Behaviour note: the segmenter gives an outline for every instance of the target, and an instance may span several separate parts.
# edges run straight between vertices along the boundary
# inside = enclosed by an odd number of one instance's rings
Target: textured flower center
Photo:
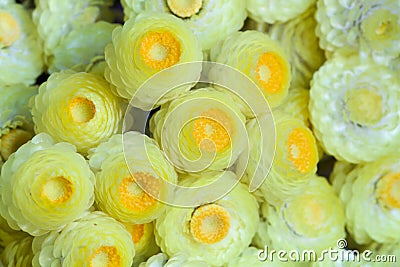
[[[136,244],[140,241],[144,234],[144,224],[135,224],[131,226],[130,232],[132,237],[132,241]]]
[[[160,184],[159,180],[150,174],[141,172],[135,172],[132,177],[128,177],[123,179],[119,187],[119,198],[121,203],[128,209],[135,211],[145,211],[151,209],[157,202],[157,200],[151,196],[159,196],[159,192]],[[141,185],[145,191],[142,190],[137,183]]]
[[[90,100],[86,98],[82,97],[76,97],[70,102],[69,107],[70,112],[72,117],[75,122],[80,123],[84,123],[88,122],[92,119],[93,119],[96,113],[96,108],[93,102]]]
[[[62,176],[59,176],[48,179],[43,185],[42,188],[42,196],[49,201],[53,203],[64,203],[69,200],[73,192],[72,184],[69,180]]]
[[[376,34],[379,35],[383,35],[388,32],[390,32],[391,24],[390,26],[390,21],[385,21],[387,22],[382,22],[380,23],[375,31]]]
[[[114,246],[101,246],[91,255],[90,262],[90,267],[117,267],[121,266],[120,263],[120,256],[117,250]]]
[[[205,244],[213,244],[218,242],[224,239],[227,235],[229,231],[230,227],[230,216],[227,210],[219,205],[213,204],[209,204],[207,205],[201,206],[194,211],[191,218],[190,223],[190,231],[193,237],[199,242]]]
[[[292,225],[294,230],[295,231],[301,234],[305,234],[309,235],[318,233],[316,231],[321,228],[325,221],[325,212],[320,200],[315,196],[304,194],[295,198],[289,205],[287,209],[287,215],[288,219]]]
[[[20,38],[21,35],[21,31],[19,23],[12,17],[12,15],[4,11],[0,11],[0,48],[4,46],[5,47],[7,47],[11,45]]]
[[[142,61],[146,63],[150,68],[155,69],[162,69],[167,68],[179,62],[181,54],[181,45],[177,38],[173,34],[169,32],[163,31],[165,32],[149,32],[142,38],[140,46],[140,54]]]
[[[202,0],[168,0],[167,2],[171,12],[178,16],[182,18],[185,18],[190,17],[198,13],[202,6]]]
[[[227,148],[231,145],[231,140],[230,133],[232,128],[228,117],[223,111],[216,109],[210,109],[209,111],[201,113],[199,118],[194,121],[193,136],[199,148],[205,151],[211,152],[214,151],[219,152]]]
[[[258,60],[256,68],[256,77],[258,81],[264,90],[269,93],[278,93],[281,89],[283,85],[283,82],[285,78],[285,73],[283,67],[282,60],[277,54],[267,52],[261,55]]]
[[[362,88],[364,89],[355,89],[347,91],[345,97],[345,102],[348,114],[348,118],[353,122],[365,126],[373,125],[382,119],[383,113],[382,97],[376,93],[368,89]]]
[[[5,160],[22,145],[31,139],[33,136],[31,133],[21,129],[12,129],[6,134],[2,136],[1,137],[1,148],[0,146],[1,157]]]
[[[311,132],[306,129],[302,128],[296,128],[291,131],[288,138],[287,148],[289,159],[294,165],[296,169],[302,173],[306,173],[311,171],[317,163],[317,150],[315,144],[315,140]]]
[[[381,178],[377,185],[377,192],[379,200],[385,205],[390,208],[396,209],[400,209],[400,173],[390,173]]]

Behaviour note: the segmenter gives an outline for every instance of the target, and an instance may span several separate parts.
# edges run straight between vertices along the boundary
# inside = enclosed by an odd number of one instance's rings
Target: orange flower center
[[[120,256],[117,250],[114,246],[101,246],[91,255],[90,262],[90,267],[117,267],[121,266],[120,261]]]
[[[267,92],[272,94],[277,93],[282,89],[284,80],[286,76],[283,66],[282,60],[279,56],[274,53],[266,52],[259,57],[256,68],[256,77],[259,83],[263,89]]]

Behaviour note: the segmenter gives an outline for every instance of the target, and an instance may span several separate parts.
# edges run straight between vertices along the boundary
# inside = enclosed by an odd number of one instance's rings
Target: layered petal
[[[168,13],[182,19],[198,38],[201,44],[203,50],[208,50],[217,42],[224,39],[230,34],[242,28],[246,15],[245,1],[237,0],[211,0],[207,1],[199,0],[192,1],[166,0],[123,0],[122,4],[124,8],[125,19],[135,17],[145,11],[150,11],[160,13]]]
[[[41,85],[39,89],[39,94],[35,97],[32,112],[36,132],[45,132],[52,136],[56,141],[64,141],[69,142],[75,145],[79,152],[86,153],[88,149],[96,146],[106,140],[120,129],[122,114],[122,106],[119,98],[112,94],[110,90],[110,85],[100,76],[96,74],[90,73],[67,71],[57,73],[53,73],[46,82]]]
[[[10,227],[16,230],[22,230],[36,236],[44,234],[52,230],[60,230],[68,223],[82,216],[94,202],[94,176],[84,158],[76,152],[75,147],[68,143],[55,143],[49,135],[43,133],[37,135],[30,141],[19,148],[3,165],[0,183],[1,198],[0,205],[0,213],[7,221]]]
[[[244,148],[246,140],[246,134],[244,125],[245,119],[239,108],[232,99],[229,94],[222,93],[211,88],[201,88],[187,93],[181,97],[176,99],[165,105],[151,118],[150,125],[150,129],[155,139],[160,145],[170,160],[180,172],[196,172],[204,170],[221,170],[230,166],[234,163]]]
[[[220,199],[210,203],[207,202],[195,208],[186,208],[169,206],[163,214],[156,221],[156,240],[163,252],[170,256],[179,252],[186,253],[189,259],[206,261],[210,266],[220,266],[227,263],[233,257],[237,256],[249,245],[258,225],[258,205],[256,200],[247,190],[245,186],[239,183],[228,193]],[[187,177],[180,185],[189,187],[196,187],[208,184],[218,178],[221,172],[209,172],[203,174],[199,180],[198,176]],[[230,179],[236,179],[235,174],[227,172],[226,175],[230,176]]]
[[[399,229],[400,219],[400,203],[398,190],[400,182],[399,165],[398,158],[383,158],[370,163],[360,164],[347,174],[344,183],[341,188],[340,197],[345,206],[348,231],[358,244],[368,244],[372,241],[383,243],[394,243],[399,239],[400,233]]]
[[[123,26],[116,28],[113,32],[112,43],[106,46],[105,55],[107,66],[105,73],[106,79],[114,85],[114,92],[120,96],[127,99],[133,98],[131,103],[137,107],[149,110],[165,102],[190,89],[200,77],[201,65],[194,68],[181,68],[169,70],[164,70],[182,63],[202,60],[202,51],[198,40],[191,30],[180,19],[168,14],[144,13],[137,17],[129,19]],[[158,72],[157,80],[140,89],[147,79]],[[190,83],[182,85],[186,80]]]
[[[104,266],[117,266],[130,267],[135,254],[134,246],[129,233],[122,224],[100,212],[89,213],[84,217],[67,225],[61,232],[54,231],[46,235],[35,238],[33,244],[34,258],[32,262],[34,267],[43,267],[58,266],[62,267],[73,266],[91,267]]]
[[[304,12],[317,1],[313,0],[291,0],[287,1],[267,0],[247,0],[247,10],[251,18],[255,20],[260,21],[266,22],[272,24],[278,22],[284,22],[289,20],[295,17]]]
[[[368,59],[362,59],[354,55],[349,57],[337,56],[327,61],[315,74],[311,83],[310,100],[309,106],[311,121],[315,135],[328,154],[333,155],[336,159],[356,163],[373,161],[383,156],[390,154],[399,149],[400,126],[399,122],[400,110],[400,80],[384,66],[379,65]]]
[[[246,75],[257,85],[272,108],[279,106],[287,95],[291,77],[290,67],[288,57],[278,43],[270,38],[267,34],[255,31],[246,31],[244,32],[237,32],[230,35],[221,43],[213,47],[210,53],[211,61],[225,64],[240,71]],[[217,84],[221,84],[221,80],[225,77],[213,77]],[[242,101],[239,97],[234,97],[235,101],[242,103]],[[245,107],[246,114],[250,112]],[[246,104],[241,104],[241,106],[246,106]],[[250,106],[254,103],[248,103]]]
[[[142,224],[151,222],[159,216],[165,209],[165,201],[170,198],[171,191],[167,184],[177,184],[177,175],[173,167],[154,141],[148,137],[138,132],[128,132],[123,135],[118,134],[113,136],[108,140],[89,152],[89,163],[96,174],[96,187],[95,194],[97,207],[114,218],[120,221],[133,224]]]

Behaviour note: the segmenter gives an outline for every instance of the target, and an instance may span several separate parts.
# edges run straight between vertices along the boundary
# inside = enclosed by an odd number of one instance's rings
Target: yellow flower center
[[[190,17],[198,13],[202,6],[202,0],[167,0],[168,5],[172,13],[182,18],[185,18]]]
[[[400,208],[400,173],[390,173],[381,178],[377,185],[377,192],[379,200],[380,201],[389,208],[398,209]]]
[[[141,60],[147,64],[150,68],[155,69],[164,69],[174,65],[179,62],[181,54],[181,45],[179,41],[172,33],[165,31],[161,32],[149,32],[142,38],[140,46],[140,52]]]
[[[120,256],[117,250],[114,246],[101,246],[91,255],[90,262],[90,267],[117,267],[121,266],[120,261]]]
[[[345,97],[345,101],[348,117],[352,122],[365,126],[373,125],[380,121],[383,115],[383,110],[382,97],[376,93],[368,89],[362,88],[364,89],[355,89],[347,91]]]
[[[28,141],[33,137],[32,133],[29,132],[21,129],[12,129],[6,134],[2,136],[1,137],[1,148],[0,146],[1,157],[5,160],[7,160],[11,154],[15,152],[19,147]]]
[[[293,230],[300,234],[305,234],[309,236],[317,236],[318,230],[322,230],[321,226],[322,227],[325,221],[325,214],[324,207],[319,199],[312,195],[302,194],[297,197],[288,205],[286,213],[286,217],[293,226]]]
[[[296,169],[302,173],[306,173],[311,171],[317,163],[318,158],[316,145],[315,140],[312,134],[308,129],[304,128],[296,128],[291,131],[288,138],[287,148],[289,159],[294,165]]]
[[[128,177],[123,179],[119,187],[119,198],[121,203],[128,209],[135,211],[145,211],[150,209],[156,205],[157,200],[151,196],[159,196],[160,184],[159,180],[152,176],[151,174],[139,172],[135,172],[132,177]],[[144,192],[137,183],[139,183],[145,190]]]
[[[96,113],[96,108],[93,102],[90,100],[84,97],[75,97],[69,104],[69,110],[72,117],[75,122],[80,123],[86,123],[93,119]]]
[[[215,204],[208,204],[199,207],[193,212],[192,217],[190,221],[190,231],[194,239],[201,243],[206,244],[213,244],[218,242],[224,239],[227,235],[230,229],[230,216],[228,212],[225,208]]]
[[[73,189],[71,181],[62,176],[59,176],[48,179],[42,186],[42,197],[51,202],[51,203],[58,204],[67,202],[70,198],[73,192]]]
[[[140,241],[144,234],[144,224],[135,224],[131,227],[130,231],[132,238],[133,243],[136,244]]]
[[[19,23],[12,17],[12,15],[7,12],[4,11],[0,11],[0,48],[4,46],[5,47],[7,47],[11,45],[20,38],[21,34],[21,31]]]
[[[390,26],[391,28],[390,21],[386,21],[388,22],[382,22],[380,23],[375,31],[376,34],[379,35],[383,35],[388,32],[390,31]]]
[[[211,152],[214,151],[219,152],[227,148],[231,145],[231,138],[229,133],[232,131],[232,128],[229,117],[222,111],[217,109],[210,109],[210,110],[201,114],[199,118],[194,121],[193,136],[199,148],[205,151]]]
[[[283,68],[284,65],[281,58],[277,54],[273,53],[266,52],[259,57],[256,68],[256,77],[259,83],[263,89],[267,92],[272,94],[277,93],[282,89],[283,84],[286,74]]]

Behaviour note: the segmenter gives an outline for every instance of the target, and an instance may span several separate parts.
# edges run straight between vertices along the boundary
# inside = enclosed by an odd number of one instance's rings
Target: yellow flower
[[[0,256],[0,266],[2,262],[6,266],[31,266],[33,257],[32,245],[33,237],[31,236],[24,236],[26,237],[16,239],[8,244],[3,251]]]
[[[215,90],[211,88],[201,88],[187,93],[181,97],[177,98],[161,108],[151,119],[150,124],[150,128],[156,141],[159,143],[171,162],[173,162],[179,171],[191,171],[193,172],[205,170],[221,170],[232,165],[243,150],[246,140],[246,136],[244,124],[246,119],[237,106],[229,95]]]
[[[33,244],[33,251],[35,255],[33,261],[33,267],[47,267],[54,266],[67,267],[71,266],[82,267],[117,266],[126,267],[130,267],[135,254],[134,246],[129,233],[120,223],[100,212],[93,212],[80,219],[69,224],[59,232],[53,231],[46,235],[35,238]]]
[[[278,22],[284,22],[289,20],[293,18],[306,11],[310,6],[316,2],[315,0],[289,0],[285,1],[265,0],[247,0],[247,10],[251,18],[257,21],[262,21],[271,24]]]
[[[89,151],[89,163],[96,174],[96,184],[95,195],[97,207],[119,221],[128,223],[141,224],[150,222],[157,218],[164,211],[165,205],[160,201],[166,201],[169,197],[171,193],[166,185],[166,181],[173,184],[177,183],[177,175],[173,167],[167,160],[162,152],[154,141],[148,137],[137,132],[128,132],[123,135],[118,134],[111,137],[108,141],[101,144],[95,149]]]
[[[239,183],[228,193],[223,197],[216,201],[210,203],[206,203],[194,208],[187,208],[168,206],[165,211],[156,221],[156,240],[163,252],[170,256],[180,252],[187,254],[188,259],[196,259],[204,261],[213,266],[220,266],[227,263],[233,257],[237,256],[249,245],[258,225],[258,205],[256,200],[247,190],[245,186]],[[219,177],[222,172],[205,172],[199,180],[197,176],[187,177],[182,181],[181,185],[188,187],[197,187],[209,184]],[[226,171],[226,177],[232,180],[236,180],[235,174]],[[182,196],[178,194],[178,198]]]
[[[271,243],[273,248],[277,250],[283,249],[287,251],[294,250],[302,251],[311,249],[318,253],[325,249],[336,247],[337,241],[345,236],[345,219],[343,206],[331,187],[323,177],[314,176],[310,182],[306,191],[300,194],[295,195],[292,199],[278,206],[269,206],[264,212],[264,216],[268,222],[267,227],[267,236],[262,236],[265,244]]]
[[[221,43],[213,48],[210,56],[212,61],[228,65],[242,72],[246,75],[258,86],[272,108],[279,106],[287,95],[291,77],[291,73],[288,58],[277,42],[271,39],[267,34],[255,31],[247,31],[245,32],[237,32],[230,35]],[[217,82],[224,77],[215,77]],[[234,97],[235,101],[242,101],[238,97]]]
[[[296,87],[304,87],[308,89],[313,73],[322,65],[325,60],[324,52],[319,46],[318,40],[315,34],[315,28],[317,24],[314,17],[316,8],[311,7],[304,13],[285,23],[274,24],[268,31],[272,39],[277,40],[285,52],[289,57],[292,73],[291,88]]]
[[[398,226],[400,222],[400,200],[399,196],[400,180],[400,165],[397,157],[393,158],[383,158],[373,162],[358,165],[346,175],[340,193],[340,197],[345,206],[348,231],[358,244],[367,244],[373,241],[381,243],[390,243],[397,242],[400,235],[400,231]]]
[[[0,193],[2,197],[0,203],[0,214],[5,218],[12,229],[25,231],[34,236],[41,235],[52,230],[60,230],[68,223],[82,216],[85,211],[93,204],[94,176],[84,158],[77,153],[73,145],[66,143],[59,143],[55,144],[49,135],[43,133],[37,135],[30,141],[19,148],[3,165],[0,183]]]
[[[132,103],[139,108],[148,109],[152,109],[154,105],[161,104],[190,89],[195,84],[184,85],[169,91],[171,86],[180,85],[178,81],[184,79],[184,81],[195,81],[199,79],[200,72],[200,68],[196,68],[189,71],[181,69],[178,71],[161,71],[169,67],[182,63],[202,60],[202,51],[198,40],[191,30],[179,19],[167,14],[144,13],[136,18],[129,19],[123,26],[116,28],[113,32],[112,43],[106,46],[105,55],[107,66],[105,73],[106,79],[115,86],[114,91],[123,98],[130,99],[134,97]],[[157,73],[159,73],[157,82],[153,83],[151,87],[138,90],[148,78]],[[162,95],[168,92],[168,94],[159,100]]]
[[[217,42],[224,39],[230,34],[242,28],[246,16],[245,1],[239,0],[210,0],[206,1],[200,0],[183,1],[177,0],[122,0],[121,2],[124,8],[125,20],[136,17],[141,13],[145,11],[151,11],[159,13],[169,13],[183,20],[187,27],[191,29],[200,41],[203,50],[208,50]]]
[[[309,110],[314,133],[326,152],[339,160],[353,163],[368,162],[373,161],[383,156],[395,153],[400,148],[400,125],[399,121],[400,99],[400,80],[385,66],[377,64],[370,59],[363,59],[356,55],[347,56],[337,55],[326,62],[314,75],[311,84]]]
[[[265,134],[261,134],[258,120],[268,120],[268,116],[263,116],[249,121],[246,126],[249,136],[249,143],[250,147],[249,156],[243,153],[239,160],[240,169],[246,167],[245,183],[249,183],[249,179],[260,178],[265,178],[260,190],[268,202],[275,205],[292,198],[295,194],[304,191],[310,180],[317,170],[318,152],[316,141],[311,130],[304,125],[303,122],[293,117],[281,112],[275,112],[274,114],[276,133],[276,145],[274,142],[273,128]],[[275,154],[266,152],[272,149],[275,144]]]
[[[42,56],[42,49],[36,29],[32,21],[29,11],[25,10],[23,6],[19,4],[9,3],[10,4],[0,5],[0,84],[10,85],[20,83],[27,85],[33,84],[37,76],[39,76],[42,72],[44,63]]]
[[[122,116],[122,109],[119,99],[111,93],[110,86],[101,76],[94,74],[81,72],[77,73],[70,71],[64,71],[59,73],[53,73],[46,82],[39,87],[39,94],[35,97],[32,112],[36,132],[45,132],[52,136],[56,141],[65,141],[75,145],[79,152],[86,153],[89,148],[94,147],[111,136],[119,130]]]

